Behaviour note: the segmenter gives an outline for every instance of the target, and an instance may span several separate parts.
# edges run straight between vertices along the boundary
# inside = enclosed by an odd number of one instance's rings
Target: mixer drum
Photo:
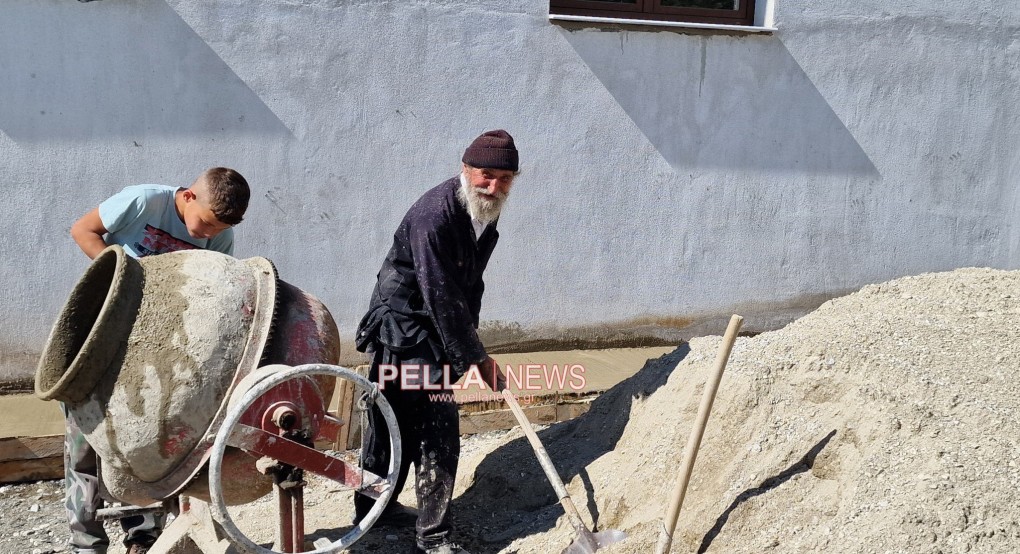
[[[141,506],[170,497],[203,480],[202,469],[229,398],[240,381],[260,366],[270,364],[336,363],[339,356],[339,338],[333,318],[319,300],[278,279],[273,265],[265,258],[238,259],[212,251],[190,250],[137,259],[127,256],[119,246],[111,246],[98,255],[74,288],[53,329],[40,360],[36,375],[36,394],[42,398],[64,401],[69,412],[101,459],[103,482],[112,497]],[[271,481],[255,471],[253,459],[238,450],[224,457],[224,463],[234,473],[233,502],[247,502],[271,490]],[[331,383],[320,381],[308,387],[316,393],[299,395],[309,413],[321,413],[331,393]]]

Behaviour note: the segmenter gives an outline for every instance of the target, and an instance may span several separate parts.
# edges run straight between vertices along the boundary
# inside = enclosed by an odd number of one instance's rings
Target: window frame
[[[661,0],[635,0],[634,4],[587,0],[550,0],[550,15],[564,15],[646,20],[650,22],[659,21],[681,22],[746,26],[755,26],[755,8],[756,0],[739,0],[743,6],[737,10],[722,10],[707,8],[695,8],[662,6]]]

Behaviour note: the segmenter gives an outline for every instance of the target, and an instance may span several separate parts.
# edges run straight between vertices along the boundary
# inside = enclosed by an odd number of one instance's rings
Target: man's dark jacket
[[[468,212],[457,198],[460,176],[449,179],[427,192],[411,206],[395,233],[393,244],[378,274],[369,309],[357,331],[357,346],[359,351],[386,349],[398,353],[428,340],[437,362],[449,363],[453,371],[449,382],[454,382],[473,364],[480,364],[487,357],[477,333],[484,284],[482,275],[498,239],[495,223],[489,224],[477,239]],[[430,381],[436,383],[441,378],[440,367],[432,368]]]

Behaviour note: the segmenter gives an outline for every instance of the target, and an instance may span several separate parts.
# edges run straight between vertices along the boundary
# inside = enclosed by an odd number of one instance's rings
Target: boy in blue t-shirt
[[[233,254],[233,232],[231,227],[241,221],[246,210],[250,195],[248,184],[238,172],[225,168],[212,168],[203,173],[189,188],[183,188],[146,184],[127,187],[102,203],[79,219],[71,228],[72,237],[85,254],[93,258],[109,245],[120,244],[130,256],[139,257],[187,249],[200,248]]]
[[[71,236],[86,255],[93,259],[109,245],[118,244],[132,257],[141,257],[188,249],[206,249],[233,255],[233,226],[241,221],[249,203],[250,191],[246,180],[235,170],[218,167],[206,170],[189,188],[147,184],[128,186],[80,218],[71,226]],[[65,503],[71,530],[70,546],[74,554],[106,554],[109,540],[102,523],[94,517],[101,504],[96,454],[64,408],[67,430],[65,437]],[[163,524],[151,514],[122,518],[121,524],[126,535],[125,544],[128,554],[144,554],[156,540]]]

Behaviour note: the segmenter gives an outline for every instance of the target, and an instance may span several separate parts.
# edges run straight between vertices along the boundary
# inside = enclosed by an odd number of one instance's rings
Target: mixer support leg
[[[304,523],[303,500],[303,483],[296,485],[290,492],[292,503],[292,520],[291,522],[294,544],[299,547],[293,552],[304,552]]]
[[[279,512],[279,526],[278,535],[280,539],[280,543],[281,551],[285,553],[295,553],[292,528],[292,500],[290,491],[277,484],[274,487],[277,493]]]

